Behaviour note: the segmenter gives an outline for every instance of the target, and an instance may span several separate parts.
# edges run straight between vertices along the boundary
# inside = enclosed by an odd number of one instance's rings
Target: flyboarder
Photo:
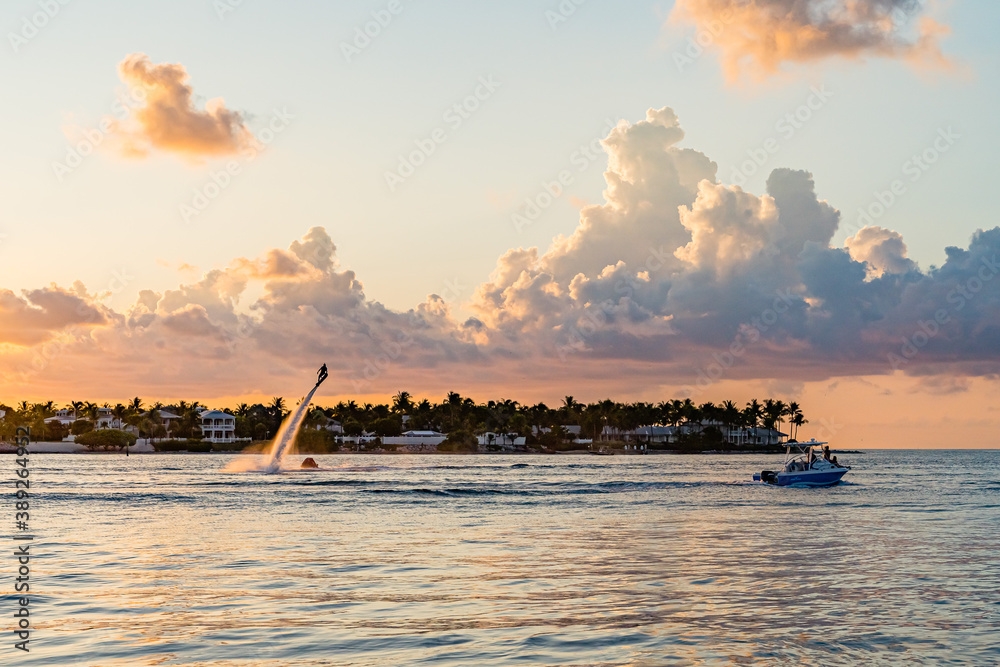
[[[327,367],[325,362],[318,371],[318,375],[317,386],[323,382],[327,378],[328,374]]]

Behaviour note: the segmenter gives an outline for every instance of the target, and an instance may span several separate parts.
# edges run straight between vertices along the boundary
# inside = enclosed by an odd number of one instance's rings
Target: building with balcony
[[[232,443],[236,441],[235,432],[235,427],[236,421],[234,416],[224,412],[213,410],[202,412],[200,416],[200,427],[202,435],[204,441],[214,443]]]

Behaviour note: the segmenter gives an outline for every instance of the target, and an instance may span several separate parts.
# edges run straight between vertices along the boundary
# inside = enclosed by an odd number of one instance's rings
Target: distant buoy
[[[305,469],[306,468],[310,468],[314,469],[319,467],[315,460],[310,457],[305,459],[302,463],[300,467]]]

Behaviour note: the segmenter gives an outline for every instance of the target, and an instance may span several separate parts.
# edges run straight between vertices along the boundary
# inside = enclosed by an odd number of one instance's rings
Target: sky
[[[0,400],[199,400],[218,406],[277,395],[301,397],[320,362],[332,369],[322,402],[383,399],[401,389],[436,399],[453,390],[482,400],[501,396],[525,401],[650,400],[689,396],[699,402],[773,397],[802,402],[815,436],[871,447],[993,447],[1000,411],[993,401],[1000,358],[1000,281],[994,281],[1000,234],[992,191],[1000,134],[997,129],[1000,6],[987,2],[742,0],[508,2],[497,6],[399,1],[283,4],[258,0],[183,0],[161,3],[12,0],[0,8],[0,83],[8,95],[0,115]]]

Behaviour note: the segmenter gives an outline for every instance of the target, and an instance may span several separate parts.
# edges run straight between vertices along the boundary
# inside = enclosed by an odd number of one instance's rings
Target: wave
[[[588,495],[642,492],[665,489],[684,488],[693,488],[705,486],[743,486],[743,482],[647,482],[613,481],[590,484],[584,484],[569,482],[554,482],[517,486],[469,486],[461,487],[387,486],[383,483],[372,483],[373,488],[360,488],[360,492],[378,494],[429,495],[460,497],[465,496],[522,496],[526,497],[572,495]]]

